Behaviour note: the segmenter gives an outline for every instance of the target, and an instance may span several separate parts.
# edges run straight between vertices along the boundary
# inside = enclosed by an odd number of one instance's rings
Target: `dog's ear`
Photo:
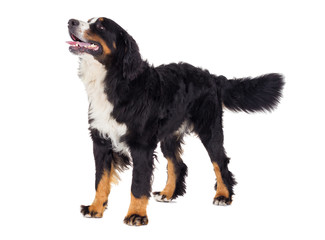
[[[124,55],[122,65],[123,63],[122,69],[123,67],[123,77],[131,81],[136,78],[136,77],[141,70],[142,61],[138,46],[134,39],[128,34],[124,34],[124,45],[125,43]]]

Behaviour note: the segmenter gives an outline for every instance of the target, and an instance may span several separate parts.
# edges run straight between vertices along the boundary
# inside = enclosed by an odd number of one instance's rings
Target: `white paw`
[[[153,192],[154,199],[159,202],[169,202],[173,201],[170,199],[166,199],[168,198],[164,195],[160,195],[160,192],[155,192],[154,194]]]
[[[223,206],[227,206],[231,204],[231,200],[222,196],[218,196],[220,197],[215,198],[213,202],[214,205]]]
[[[215,205],[222,206],[227,206],[226,202],[222,200],[216,200],[212,203]]]

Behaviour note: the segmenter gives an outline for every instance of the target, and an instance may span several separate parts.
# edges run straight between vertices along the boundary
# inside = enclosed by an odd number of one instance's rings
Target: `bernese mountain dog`
[[[209,155],[216,177],[214,204],[223,206],[232,204],[233,186],[237,183],[228,168],[229,159],[226,154],[223,144],[224,140],[222,118],[224,108],[236,111],[252,112],[273,110],[279,102],[284,82],[282,75],[274,73],[252,78],[228,79],[221,75],[215,75],[206,70],[181,62],[155,67],[142,60],[137,43],[125,30],[112,20],[102,17],[90,19],[86,22],[74,19],[69,19],[68,28],[72,41],[68,41],[70,51],[80,58],[79,76],[85,86],[89,101],[89,127],[92,140],[96,169],[95,198],[91,206],[81,206],[81,213],[86,217],[101,218],[106,207],[112,183],[116,183],[119,178],[117,172],[125,169],[132,163],[133,169],[130,206],[123,223],[136,226],[149,224],[146,209],[150,197],[156,147],[159,142],[164,156],[167,160],[168,179],[165,187],[162,191],[153,193],[155,200],[163,202],[169,202],[185,194],[186,189],[185,178],[187,174],[187,168],[181,157],[184,134],[195,133],[200,139]]]

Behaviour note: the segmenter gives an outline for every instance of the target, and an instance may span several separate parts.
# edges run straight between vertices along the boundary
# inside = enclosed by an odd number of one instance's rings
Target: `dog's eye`
[[[96,28],[100,31],[104,31],[105,29],[105,28],[100,22],[96,24]]]

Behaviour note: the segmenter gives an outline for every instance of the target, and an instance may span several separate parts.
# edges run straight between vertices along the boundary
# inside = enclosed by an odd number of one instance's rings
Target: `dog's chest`
[[[107,72],[104,66],[92,58],[83,58],[80,62],[79,75],[83,82],[85,86],[88,95],[89,103],[89,112],[90,126],[92,129],[96,129],[101,133],[102,137],[111,139],[114,151],[121,152],[125,155],[130,156],[128,148],[124,142],[120,142],[121,136],[125,135],[127,131],[127,125],[119,123],[111,116],[114,106],[108,101],[107,96],[105,92],[105,87],[104,80],[106,76]]]

